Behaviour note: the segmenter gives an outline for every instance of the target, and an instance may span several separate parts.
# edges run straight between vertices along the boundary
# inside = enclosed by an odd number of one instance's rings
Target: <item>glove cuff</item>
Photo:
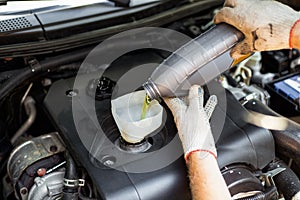
[[[294,24],[291,29],[290,31],[289,40],[289,46],[291,50],[293,47],[292,40],[294,36],[293,35],[296,28],[299,23],[300,25],[300,19],[298,19]]]
[[[186,163],[188,163],[189,158],[191,155],[192,154],[196,152],[201,152],[201,154],[200,159],[204,159],[204,158],[208,156],[206,155],[212,155],[216,160],[217,158],[217,153],[215,149],[213,150],[198,149],[194,149],[196,150],[193,150],[186,152],[184,156]]]

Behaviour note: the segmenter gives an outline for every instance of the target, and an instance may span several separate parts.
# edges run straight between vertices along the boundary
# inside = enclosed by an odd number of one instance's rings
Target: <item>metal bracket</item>
[[[38,60],[34,57],[28,57],[26,60],[31,69],[32,72],[35,72],[39,70],[40,68],[41,70],[41,66]]]
[[[64,186],[70,187],[74,187],[83,186],[85,185],[85,180],[83,179],[74,180],[66,179],[64,177],[63,185],[64,183]]]
[[[266,186],[274,186],[276,187],[273,177],[277,175],[286,170],[286,168],[279,167],[266,173],[263,173],[262,176],[264,179],[266,183]]]

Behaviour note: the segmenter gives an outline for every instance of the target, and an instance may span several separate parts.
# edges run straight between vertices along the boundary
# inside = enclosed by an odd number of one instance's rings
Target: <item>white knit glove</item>
[[[244,33],[245,39],[234,47],[230,55],[235,59],[239,58],[241,55],[245,55],[254,51],[261,51],[291,48],[290,39],[291,30],[297,20],[300,19],[300,14],[291,8],[281,3],[271,0],[226,0],[223,8],[215,15],[214,22],[217,24],[223,22],[230,24]]]
[[[214,140],[209,122],[211,116],[217,103],[217,97],[214,95],[211,96],[203,108],[203,90],[199,85],[195,85],[190,88],[188,97],[182,98],[164,98],[164,100],[170,109],[174,117],[180,139],[181,139],[186,161],[187,161],[188,157],[192,152],[199,151],[201,152],[201,156],[206,157],[209,153],[217,157],[217,153]]]

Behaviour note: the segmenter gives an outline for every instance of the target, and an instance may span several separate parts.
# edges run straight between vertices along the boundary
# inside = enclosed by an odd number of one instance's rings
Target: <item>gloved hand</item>
[[[291,8],[281,3],[270,0],[226,0],[223,8],[215,15],[214,22],[217,24],[223,22],[230,24],[244,33],[245,37],[246,38],[232,49],[231,56],[235,59],[239,58],[241,55],[245,55],[254,51],[261,51],[291,48],[290,37],[292,28],[297,20],[300,19],[300,14]]]
[[[217,153],[214,140],[209,122],[211,116],[217,103],[217,97],[214,95],[211,96],[203,108],[203,90],[199,85],[195,85],[190,88],[188,97],[182,98],[164,98],[164,100],[170,109],[174,117],[178,132],[180,138],[182,143],[186,161],[188,160],[188,156],[193,152],[198,151],[202,152],[200,155],[204,157],[208,155],[208,153],[212,154],[217,158]]]

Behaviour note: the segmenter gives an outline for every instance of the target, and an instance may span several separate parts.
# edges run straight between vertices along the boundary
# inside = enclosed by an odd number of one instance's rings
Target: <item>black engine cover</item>
[[[53,123],[60,132],[71,154],[87,171],[91,177],[102,199],[120,199],[124,200],[143,199],[191,199],[188,185],[187,170],[183,157],[182,147],[179,140],[176,127],[173,121],[173,117],[167,107],[162,103],[165,109],[165,123],[160,132],[147,138],[153,145],[148,151],[154,153],[149,156],[142,153],[138,154],[124,153],[113,145],[106,148],[107,141],[103,140],[103,135],[99,134],[99,129],[93,124],[93,120],[97,121],[112,145],[118,139],[120,135],[111,113],[110,99],[98,98],[94,105],[90,105],[86,108],[79,101],[88,94],[87,90],[89,81],[76,86],[82,88],[74,88],[74,78],[55,82],[51,87],[45,99],[45,104]],[[241,117],[246,110],[229,92],[225,92],[219,84],[213,81],[208,86],[209,92],[218,96],[218,104],[211,119],[211,124],[218,152],[218,162],[220,168],[233,164],[247,164],[256,169],[263,169],[275,156],[274,140],[272,134],[267,130],[253,126],[244,122]],[[152,52],[135,52],[131,55],[124,56],[114,63],[105,71],[104,75],[114,81],[119,81],[120,77],[135,66],[139,66],[144,63],[161,63],[163,58]],[[143,68],[134,74],[142,82],[133,84],[133,80],[117,85],[114,90],[118,90],[119,95],[133,91],[145,82],[155,68]],[[72,103],[80,111],[82,116],[90,116],[92,106],[96,109],[97,119],[87,117],[80,119],[76,129],[72,107]],[[106,153],[106,149],[114,149],[116,153],[113,157],[115,162],[119,163],[118,167],[111,168],[104,165],[106,157],[110,153]],[[164,167],[150,172],[142,172],[146,168],[174,157],[177,153],[178,157]],[[160,150],[172,142],[173,148],[162,153],[155,150]],[[140,173],[133,173],[129,167],[137,167]],[[141,155],[140,159],[131,159],[130,155],[135,157]],[[88,75],[82,75],[86,79],[91,80]],[[219,119],[224,119],[224,125]],[[210,93],[205,92],[206,98]],[[84,138],[84,144],[80,138]]]
[[[187,171],[184,160],[182,156],[172,163],[164,168],[152,172],[140,173],[133,173],[121,171],[105,166],[99,161],[95,160],[88,150],[94,149],[97,133],[90,124],[89,120],[84,121],[80,126],[85,127],[87,131],[85,137],[92,142],[90,148],[85,148],[77,133],[74,123],[72,112],[72,102],[65,92],[73,88],[73,79],[57,81],[51,88],[45,100],[45,104],[54,123],[59,130],[71,153],[80,164],[85,167],[92,178],[98,190],[99,195],[104,199],[189,199],[191,198],[188,186]],[[267,130],[250,125],[244,122],[241,117],[242,113],[247,111],[234,98],[230,93],[227,93],[227,109],[226,113],[219,105],[216,109],[211,121],[213,133],[218,114],[219,115],[226,115],[225,124],[221,134],[219,138],[217,138],[218,160],[220,168],[233,163],[243,163],[251,165],[256,168],[264,168],[275,156],[274,141],[271,133]],[[110,99],[96,102],[96,108],[99,121],[103,129],[111,140],[115,140],[119,135],[118,130],[114,122],[110,112]],[[176,136],[176,128],[173,122],[173,117],[167,109],[167,123],[166,124],[167,134],[165,140],[160,144],[166,144]],[[153,136],[154,143],[159,143],[158,139]],[[182,147],[178,141],[178,150],[181,151]],[[143,159],[147,159],[151,162],[152,157]],[[165,159],[164,154],[160,159]],[[78,96],[72,98],[79,98],[80,94]]]

